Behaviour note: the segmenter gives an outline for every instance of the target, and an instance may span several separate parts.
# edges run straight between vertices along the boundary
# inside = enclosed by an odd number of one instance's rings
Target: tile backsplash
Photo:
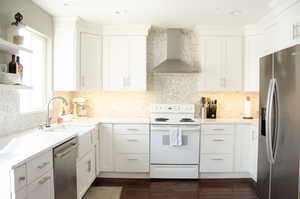
[[[19,110],[20,102],[20,96],[18,91],[14,89],[4,88],[0,88],[0,136],[6,135],[23,130],[35,127],[45,121],[45,113],[41,112],[37,112],[28,114],[21,114]]]

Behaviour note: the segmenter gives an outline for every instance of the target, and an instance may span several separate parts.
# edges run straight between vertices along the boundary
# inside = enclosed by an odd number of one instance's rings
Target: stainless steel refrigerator
[[[298,45],[264,57],[260,59],[260,130],[259,143],[258,166],[257,192],[260,199],[298,199],[299,195],[299,177],[300,121],[300,45]]]

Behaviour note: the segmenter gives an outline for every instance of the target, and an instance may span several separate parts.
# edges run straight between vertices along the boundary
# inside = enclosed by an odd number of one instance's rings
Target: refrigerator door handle
[[[272,132],[271,134],[272,128],[272,115],[273,105],[274,87],[274,79],[271,79],[269,83],[268,95],[267,97],[266,116],[266,142],[267,156],[270,163],[271,164],[273,164],[274,163],[272,141]]]
[[[274,162],[276,161],[277,153],[278,153],[278,149],[280,138],[280,123],[279,119],[280,113],[279,93],[279,91],[278,84],[276,79],[274,79],[274,87],[275,107],[276,105],[275,110],[275,128],[274,127],[275,134],[274,132],[275,140],[275,145],[273,151],[274,155],[273,156]]]

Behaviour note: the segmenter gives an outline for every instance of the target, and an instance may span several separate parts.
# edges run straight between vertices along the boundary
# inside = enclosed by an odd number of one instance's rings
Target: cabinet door
[[[79,160],[77,162],[77,191],[78,199],[79,199],[83,196],[90,186],[96,177],[95,174],[95,153],[94,149],[92,150]]]
[[[80,69],[81,79],[80,81],[81,85],[81,89],[90,90],[99,90],[102,88],[101,59],[101,40],[100,36],[92,34],[86,33],[81,33],[80,36]]]
[[[200,89],[204,91],[215,91],[222,90],[224,80],[222,78],[222,73],[221,69],[224,58],[224,41],[222,38],[218,37],[202,37],[200,40],[200,48],[201,58],[200,56],[201,64],[201,76]]]
[[[252,36],[247,36],[245,39],[245,57],[244,84],[244,90],[248,92],[258,92],[259,90],[259,65],[260,65],[259,61],[261,52],[260,53],[261,49],[260,43],[261,35],[250,35]]]
[[[252,166],[251,157],[251,149],[252,135],[251,126],[249,125],[237,125],[236,133],[235,148],[235,171],[238,172],[250,172],[251,164]]]
[[[42,199],[40,198],[47,199],[53,199],[54,197],[54,192],[53,179],[52,170],[28,186],[28,199]]]
[[[258,126],[256,125],[251,128],[252,137],[251,142],[251,154],[250,152],[251,158],[250,156],[251,164],[250,173],[252,178],[256,181],[257,179],[257,171],[258,149]]]
[[[125,90],[128,86],[128,68],[129,66],[128,37],[116,36],[105,36],[103,42],[103,80],[104,80],[103,84],[104,90]]]
[[[102,124],[100,128],[100,154],[99,152],[100,158],[100,171],[105,172],[107,172],[114,171],[113,152],[113,125],[111,124]]]
[[[222,72],[223,76],[221,79],[221,83],[224,88],[224,90],[233,91],[241,91],[243,88],[243,54],[244,56],[243,49],[243,41],[242,37],[227,37],[225,41],[225,57],[224,64],[222,67]]]
[[[146,59],[146,45],[147,47],[146,41],[146,37],[143,37],[139,36],[137,37],[130,37],[129,40],[129,64],[128,81],[127,79],[128,86],[127,90],[138,91],[146,91],[147,84]]]

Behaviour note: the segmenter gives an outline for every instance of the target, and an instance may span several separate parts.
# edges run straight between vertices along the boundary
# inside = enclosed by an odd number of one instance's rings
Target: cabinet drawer
[[[51,199],[54,197],[53,194],[54,189],[53,184],[53,179],[52,170],[50,170],[50,171],[32,183],[28,186],[28,198],[33,199],[38,199],[36,198],[43,199]]]
[[[119,153],[123,153],[144,154],[148,154],[149,152],[149,135],[125,135],[121,134],[119,135],[115,135],[114,139],[114,143],[116,147],[116,152]]]
[[[16,199],[27,199],[27,191],[26,187],[25,187],[21,189],[15,193],[13,198]]]
[[[213,154],[217,153],[224,154],[233,154],[234,144],[233,136],[231,135],[204,135],[202,136],[201,137],[201,149],[200,153],[203,154]]]
[[[26,185],[27,183],[26,166],[24,163],[23,165],[22,165],[18,167],[13,170],[14,178],[13,176],[14,182],[14,186],[16,191],[20,189]]]
[[[149,170],[149,156],[147,155],[118,155],[116,158],[116,171],[119,172],[148,172]]]
[[[52,155],[52,151],[47,151],[47,152],[34,159],[27,163],[27,169],[28,179],[28,183],[30,183],[32,182],[44,174],[52,168],[52,159],[53,159]]]
[[[202,125],[201,130],[203,135],[204,134],[233,134],[234,132],[234,125],[217,125],[213,124],[215,125]]]
[[[200,156],[200,171],[203,172],[232,172],[233,170],[233,157],[232,155],[220,154],[217,155],[215,154],[210,155],[206,154]]]
[[[149,125],[114,125],[113,130],[115,135],[116,134],[149,134]]]
[[[91,132],[90,132],[83,134],[79,136],[78,141],[79,144],[78,149],[78,158],[80,158],[88,152],[92,147],[92,139]]]

